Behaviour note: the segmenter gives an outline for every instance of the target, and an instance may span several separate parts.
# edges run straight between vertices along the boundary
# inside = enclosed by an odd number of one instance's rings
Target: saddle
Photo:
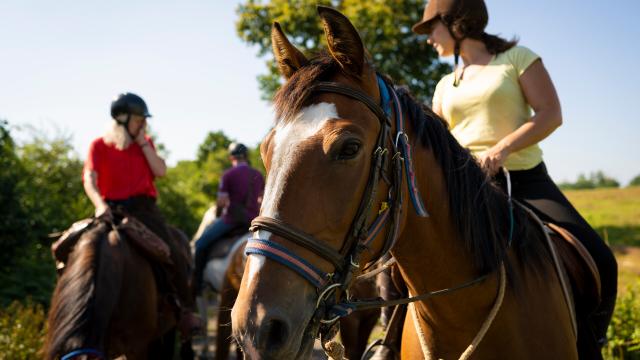
[[[582,318],[596,309],[601,300],[601,287],[599,271],[595,262],[586,248],[567,230],[558,225],[551,223],[545,223],[528,207],[514,200],[515,204],[519,205],[541,228],[544,233],[565,297],[567,307],[572,320],[574,333],[577,337],[577,319]]]
[[[599,270],[595,262],[589,252],[576,237],[567,230],[558,225],[551,223],[545,223],[545,229],[552,240],[565,272],[571,285],[573,296],[573,301],[579,313],[586,311],[593,310],[597,307],[601,299],[601,286]]]
[[[239,236],[243,235],[247,232],[247,228],[240,226],[235,228],[228,233],[224,235],[224,237],[215,242],[211,247],[212,248],[208,251],[207,260],[211,260],[217,258],[222,258],[226,257],[229,253],[231,249],[237,241]]]
[[[128,216],[124,216],[118,224],[112,224],[112,228],[117,231],[124,233],[134,247],[144,256],[153,262],[169,265],[172,265],[170,250],[168,246],[160,237],[150,230],[141,222],[133,217]],[[90,218],[81,220],[72,224],[70,228],[63,232],[59,239],[52,244],[51,248],[53,256],[56,261],[56,265],[58,272],[62,271],[74,246],[85,232],[91,229],[102,220],[94,218]]]

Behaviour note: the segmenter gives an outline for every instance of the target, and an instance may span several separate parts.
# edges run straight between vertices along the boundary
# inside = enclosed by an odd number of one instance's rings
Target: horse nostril
[[[271,319],[262,327],[260,336],[258,337],[259,341],[259,348],[265,349],[269,349],[270,352],[277,351],[283,347],[286,343],[288,339],[288,325],[284,321],[276,319]]]

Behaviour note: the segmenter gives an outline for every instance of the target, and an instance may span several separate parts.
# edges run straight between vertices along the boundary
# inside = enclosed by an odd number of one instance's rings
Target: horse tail
[[[112,246],[122,246],[118,240],[118,232],[109,230],[108,224],[101,224],[83,234],[70,256],[66,267],[55,288],[48,317],[48,329],[42,352],[45,359],[56,359],[62,355],[81,348],[90,348],[104,352],[104,341],[110,318],[119,297],[124,263],[122,252],[113,251]]]

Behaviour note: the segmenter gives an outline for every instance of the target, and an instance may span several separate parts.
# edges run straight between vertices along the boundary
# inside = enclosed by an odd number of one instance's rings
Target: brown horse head
[[[291,44],[276,22],[272,29],[273,49],[281,74],[288,80],[275,96],[276,125],[262,143],[261,153],[267,172],[267,182],[260,215],[292,226],[335,252],[343,253],[351,228],[364,196],[382,124],[379,118],[364,104],[336,93],[314,93],[310,88],[315,82],[322,81],[338,83],[366,94],[376,103],[381,102],[375,70],[370,63],[358,33],[346,17],[331,8],[318,7],[328,46],[328,52],[310,60]],[[305,358],[309,356],[319,326],[312,319],[316,313],[320,290],[291,269],[257,254],[249,256],[238,298],[232,311],[234,334],[250,358]],[[336,266],[316,252],[298,243],[293,243],[285,236],[261,229],[254,232],[254,238],[263,239],[282,246],[323,273],[332,274],[337,272]],[[371,200],[376,209],[364,215],[369,225],[387,194],[388,185],[381,181],[374,185],[376,195]],[[362,255],[363,264],[380,252],[382,241],[377,237]]]

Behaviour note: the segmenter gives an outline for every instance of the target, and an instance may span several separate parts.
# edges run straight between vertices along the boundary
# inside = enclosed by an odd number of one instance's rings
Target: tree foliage
[[[0,120],[0,167],[3,171],[0,171],[0,264],[6,264],[11,262],[12,254],[24,246],[24,243],[21,239],[23,234],[27,233],[29,226],[29,220],[27,214],[27,210],[20,201],[21,197],[20,182],[24,178],[26,173],[16,152],[16,146],[9,132],[7,121]]]
[[[638,175],[632,179],[629,184],[629,186],[640,186],[640,175]]]
[[[425,38],[411,33],[411,26],[421,19],[425,0],[273,0],[266,2],[258,0],[248,0],[238,6],[239,19],[236,24],[238,33],[242,40],[252,45],[258,45],[258,55],[266,58],[267,73],[258,76],[259,86],[265,99],[269,101],[282,82],[274,60],[271,55],[271,26],[274,21],[278,21],[292,43],[308,56],[315,54],[325,45],[325,39],[316,10],[316,5],[332,6],[347,16],[359,31],[365,46],[378,70],[391,76],[400,85],[408,85],[415,96],[424,101],[430,99],[437,82],[443,75],[451,70],[449,65],[438,61],[436,52],[426,43]]]
[[[195,232],[205,211],[215,202],[220,178],[224,171],[231,166],[228,153],[228,146],[234,141],[221,131],[208,132],[204,141],[198,148],[196,160],[186,160],[178,162],[174,167],[169,168],[166,176],[155,181],[159,192],[158,205],[169,222],[186,232],[190,236]],[[249,160],[252,166],[264,173],[264,169],[259,153],[258,147],[249,150]]]
[[[618,181],[606,175],[601,171],[596,172],[592,172],[588,177],[584,174],[580,174],[576,182],[572,183],[567,182],[559,184],[560,189],[584,189],[607,188],[617,188],[621,186]]]
[[[0,178],[0,304],[15,299],[20,299],[29,294],[37,302],[47,303],[55,278],[54,266],[49,249],[51,241],[47,234],[66,229],[72,222],[91,215],[91,204],[84,194],[81,180],[82,162],[73,151],[69,137],[61,136],[50,138],[39,132],[33,131],[33,140],[19,146],[11,138],[8,122],[0,122],[0,164],[2,168]]]

